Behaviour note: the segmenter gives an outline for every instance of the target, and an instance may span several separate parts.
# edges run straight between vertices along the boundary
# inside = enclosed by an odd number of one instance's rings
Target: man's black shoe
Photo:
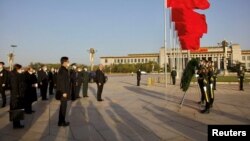
[[[20,129],[24,128],[24,125],[20,125],[16,126],[13,126],[14,129]]]
[[[58,126],[61,126],[65,127],[70,125],[70,123],[69,122],[66,122],[62,123],[58,123]]]
[[[105,101],[103,99],[99,99],[101,100],[97,100],[100,101]]]
[[[204,104],[204,101],[199,101],[198,104]]]
[[[209,112],[210,111],[205,109],[200,111],[202,114],[208,114]]]
[[[25,114],[32,114],[32,111],[25,111]]]

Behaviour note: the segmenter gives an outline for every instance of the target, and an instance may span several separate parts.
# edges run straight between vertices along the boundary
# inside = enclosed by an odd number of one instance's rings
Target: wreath
[[[187,91],[190,85],[192,78],[195,73],[195,70],[198,66],[198,60],[194,58],[190,60],[187,65],[183,72],[182,78],[181,79],[180,88],[185,92]]]

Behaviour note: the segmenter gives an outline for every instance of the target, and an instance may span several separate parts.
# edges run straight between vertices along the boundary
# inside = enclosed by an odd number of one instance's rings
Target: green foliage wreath
[[[198,60],[193,58],[193,59],[190,60],[187,65],[184,71],[182,76],[180,85],[181,89],[185,92],[187,91],[190,85],[190,83],[195,72],[195,70],[198,66]]]

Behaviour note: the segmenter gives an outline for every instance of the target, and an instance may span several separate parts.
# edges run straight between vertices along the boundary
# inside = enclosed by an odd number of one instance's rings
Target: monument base
[[[223,75],[226,76],[228,75],[228,70],[224,70]]]

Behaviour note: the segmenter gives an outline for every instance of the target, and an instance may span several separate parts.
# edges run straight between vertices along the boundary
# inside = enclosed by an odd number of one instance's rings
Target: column
[[[189,62],[191,59],[190,51],[189,49],[187,53],[188,53],[187,56]]]
[[[183,54],[182,56],[182,67],[184,70],[185,66],[185,58]]]
[[[220,70],[221,69],[220,64],[220,56],[217,57],[217,62],[218,70]]]

